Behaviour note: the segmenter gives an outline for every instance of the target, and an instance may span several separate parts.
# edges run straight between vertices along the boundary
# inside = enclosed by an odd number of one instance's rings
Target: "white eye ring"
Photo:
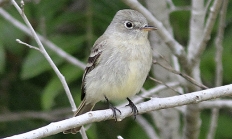
[[[124,26],[128,29],[132,29],[134,26],[135,25],[131,22],[130,21],[126,21],[124,24]]]

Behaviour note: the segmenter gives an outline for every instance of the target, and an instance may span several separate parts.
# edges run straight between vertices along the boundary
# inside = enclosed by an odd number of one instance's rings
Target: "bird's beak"
[[[148,31],[157,30],[157,28],[153,26],[147,26],[149,25],[142,27],[141,30]]]

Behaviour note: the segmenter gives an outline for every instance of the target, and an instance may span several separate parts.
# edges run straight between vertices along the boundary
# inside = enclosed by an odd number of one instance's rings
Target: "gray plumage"
[[[147,76],[151,66],[152,62],[152,51],[147,37],[150,30],[154,30],[155,28],[147,25],[147,21],[145,17],[140,13],[136,11],[127,9],[125,10],[121,10],[117,12],[112,21],[102,36],[97,39],[93,47],[90,55],[88,61],[82,81],[82,90],[81,99],[82,101],[75,115],[76,116],[87,112],[91,110],[97,102],[105,100],[105,97],[111,100],[116,100],[125,99],[129,97],[134,95],[139,92]],[[72,133],[74,134],[79,131],[81,127],[77,127],[66,131],[63,133]]]

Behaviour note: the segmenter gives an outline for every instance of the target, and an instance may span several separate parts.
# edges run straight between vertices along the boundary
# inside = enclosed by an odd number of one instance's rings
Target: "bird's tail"
[[[77,111],[74,115],[74,117],[75,117],[79,115],[83,114],[92,110],[95,104],[91,104],[91,103],[86,104],[85,97],[77,109]],[[81,129],[81,125],[80,127],[77,127],[63,131],[64,134],[70,134],[68,133],[76,134]]]

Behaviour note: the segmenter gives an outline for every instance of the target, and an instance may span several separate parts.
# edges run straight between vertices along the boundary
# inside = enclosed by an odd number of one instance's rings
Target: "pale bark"
[[[179,119],[180,121],[179,115],[176,109],[163,109],[165,110],[161,110],[153,112],[152,113],[152,117],[159,130],[160,136],[160,138],[165,139],[179,139],[180,137],[179,133],[180,123]],[[169,63],[172,63],[172,61],[177,60],[176,57],[172,56],[172,54],[166,43],[165,43],[156,31],[154,31],[150,33],[150,40],[154,53],[153,51],[153,56],[155,60],[162,64],[162,65],[169,66]],[[170,24],[169,16],[170,10],[166,7],[168,6],[166,1],[154,0],[146,0],[146,4],[148,9],[159,21],[163,23],[163,25],[172,36],[173,38],[173,33],[172,28]],[[163,82],[177,81],[175,80],[178,79],[178,76],[164,69],[158,65],[154,65],[152,69],[152,71],[155,76],[155,78]],[[160,91],[157,95],[160,97],[166,97],[176,95],[176,93],[171,90],[167,90],[163,91]],[[177,62],[173,62],[177,64],[176,68],[177,67],[179,67]],[[162,57],[159,56],[162,55]]]
[[[217,98],[232,95],[232,85],[225,85],[227,86],[216,87],[218,88],[213,88],[201,91],[189,93],[187,94],[177,96],[162,98],[151,98],[151,100],[136,105],[140,114],[156,110],[165,109],[179,106],[186,105],[194,103],[198,103],[204,101]],[[23,138],[30,138],[30,139],[46,137],[52,135],[59,133],[63,131],[74,127],[92,123],[97,122],[104,121],[109,119],[113,119],[113,114],[111,109],[106,109],[108,110],[104,110],[92,111],[79,116],[64,120],[56,122],[54,122],[48,125],[22,134],[16,135],[9,137],[6,138],[8,139]],[[122,120],[127,117],[132,115],[130,107],[123,107],[118,109],[121,111],[121,116],[118,112],[117,115],[118,121]]]

